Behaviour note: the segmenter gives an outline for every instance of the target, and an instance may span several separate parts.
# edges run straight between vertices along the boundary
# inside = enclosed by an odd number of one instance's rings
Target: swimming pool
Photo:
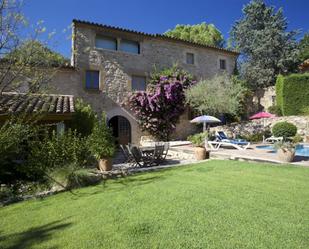
[[[295,151],[297,156],[300,156],[309,157],[309,145],[306,145],[300,144],[296,146],[296,151]],[[276,150],[273,145],[259,145],[261,146],[256,146],[257,149],[261,149],[268,150],[272,153],[276,153]]]

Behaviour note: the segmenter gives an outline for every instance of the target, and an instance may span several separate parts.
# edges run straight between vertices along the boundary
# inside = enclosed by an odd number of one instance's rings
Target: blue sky
[[[226,39],[233,23],[242,16],[241,8],[250,0],[189,0],[185,1],[179,0],[116,0],[54,0],[50,1],[40,0],[26,0],[24,6],[23,11],[25,15],[31,23],[35,23],[40,20],[44,20],[44,25],[48,32],[56,31],[57,35],[55,37],[56,43],[52,45],[54,49],[68,57],[70,56],[71,41],[68,40],[69,32],[63,34],[63,29],[67,28],[71,23],[72,19],[79,19],[101,23],[151,33],[162,33],[168,29],[173,27],[177,24],[195,24],[203,22],[212,23],[221,31]],[[275,6],[277,8],[282,6],[289,23],[289,29],[300,29],[304,32],[309,31],[309,0],[266,0],[267,4]]]

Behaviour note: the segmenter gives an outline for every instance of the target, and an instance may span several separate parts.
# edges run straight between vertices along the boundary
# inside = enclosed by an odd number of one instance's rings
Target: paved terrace
[[[185,165],[198,162],[195,158],[194,152],[194,148],[191,144],[182,142],[181,145],[173,145],[170,147],[168,155],[164,164],[159,166],[150,167],[142,168],[130,168],[129,164],[125,163],[122,155],[119,150],[116,157],[114,160],[113,166],[115,170],[122,168],[128,169],[131,171],[145,171],[154,169],[174,167],[174,166]],[[270,151],[265,149],[257,149],[256,146],[263,144],[253,144],[246,150],[239,150],[232,148],[222,148],[214,151],[208,150],[208,156],[212,159],[234,160],[245,161],[267,162],[271,163],[282,164],[288,164],[282,162],[278,160],[276,153]],[[297,165],[309,167],[309,157],[304,157],[296,156],[292,165]]]
[[[265,149],[257,149],[256,146],[263,144],[253,144],[246,150],[239,150],[232,148],[221,148],[215,151],[210,151],[210,158],[237,160],[258,161],[263,162],[278,163],[282,164],[283,163],[277,159],[277,154]],[[184,159],[187,157],[181,154],[186,154],[188,158],[194,158],[194,147],[191,145],[184,145],[182,146],[171,147],[171,151],[175,156],[175,157],[179,156]],[[297,165],[308,166],[309,168],[309,157],[296,156],[294,160],[291,164]]]

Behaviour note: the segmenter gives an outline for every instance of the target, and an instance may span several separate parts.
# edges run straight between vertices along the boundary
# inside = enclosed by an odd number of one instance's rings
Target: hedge
[[[283,115],[299,115],[308,114],[309,106],[309,73],[304,74],[292,74],[288,76],[284,76],[280,75],[277,77],[276,86],[276,101]]]

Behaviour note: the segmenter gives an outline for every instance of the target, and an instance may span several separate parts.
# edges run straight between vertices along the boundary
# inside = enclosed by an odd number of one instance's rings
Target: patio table
[[[153,146],[143,146],[145,147],[140,147],[140,149],[144,155],[145,154],[147,156],[151,156],[153,155],[155,151],[155,147]]]

